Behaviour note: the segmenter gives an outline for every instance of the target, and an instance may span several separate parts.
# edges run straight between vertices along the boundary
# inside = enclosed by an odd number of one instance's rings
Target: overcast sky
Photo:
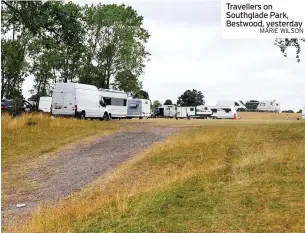
[[[198,89],[205,95],[207,104],[215,105],[217,100],[223,99],[234,100],[278,100],[281,104],[281,110],[290,109],[297,110],[305,105],[305,53],[301,53],[301,62],[297,63],[294,49],[289,50],[288,57],[284,58],[279,49],[273,45],[273,41],[268,39],[254,40],[227,40],[221,38],[221,14],[220,1],[204,0],[169,0],[165,1],[151,0],[116,0],[108,0],[101,3],[124,3],[133,7],[144,17],[144,25],[151,35],[147,47],[152,56],[150,61],[147,65],[145,73],[141,78],[143,82],[144,90],[148,91],[152,101],[157,100],[163,101],[170,99],[176,102],[178,97],[187,89]],[[28,91],[32,85],[32,80],[28,79],[24,85],[24,95],[29,96]],[[85,0],[78,0],[77,3],[84,4],[98,3],[101,1]],[[305,42],[302,47],[305,49]]]

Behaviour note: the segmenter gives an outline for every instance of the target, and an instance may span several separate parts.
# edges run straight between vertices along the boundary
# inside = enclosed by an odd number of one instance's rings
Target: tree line
[[[142,83],[139,78],[144,72],[145,67],[150,55],[145,47],[150,35],[143,25],[143,18],[131,6],[112,4],[104,5],[100,4],[80,6],[72,2],[66,3],[55,1],[40,2],[10,1],[2,1],[2,12],[1,16],[2,24],[1,82],[1,98],[11,99],[21,95],[22,84],[29,75],[34,75],[34,84],[31,92],[36,93],[35,98],[51,95],[54,83],[61,82],[76,82],[94,85],[100,88],[111,88],[124,91],[134,96],[147,98],[148,93],[142,90]]]
[[[143,27],[143,17],[133,8],[125,5],[109,4],[88,5],[82,6],[71,2],[65,3],[57,1],[2,1],[1,17],[2,23],[1,32],[2,36],[1,43],[2,47],[1,54],[1,97],[11,99],[21,95],[22,84],[29,75],[34,75],[34,84],[31,91],[37,99],[41,96],[51,95],[54,82],[76,82],[94,85],[100,88],[110,88],[122,90],[138,98],[149,98],[148,93],[142,90],[142,83],[139,78],[143,73],[151,54],[146,50],[146,44],[150,36],[149,31]],[[300,43],[305,39],[280,39],[275,41],[285,56],[287,47],[292,46],[296,47],[296,55],[299,62],[299,55],[301,50]],[[187,100],[182,99],[178,100],[182,107]],[[191,91],[183,97],[187,98],[193,95]],[[197,101],[196,99],[188,102],[192,104]]]

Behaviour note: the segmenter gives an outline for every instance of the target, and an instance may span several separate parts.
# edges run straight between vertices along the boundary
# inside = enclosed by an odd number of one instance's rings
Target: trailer
[[[196,118],[196,107],[177,107],[176,113],[175,117],[178,118]]]
[[[214,106],[202,105],[196,107],[196,116],[198,116],[200,118],[206,119],[210,118],[215,119],[237,119],[238,117],[237,110],[236,112],[235,106]]]
[[[305,105],[302,110],[302,118],[305,119]]]
[[[158,118],[173,118],[175,117],[177,113],[176,106],[174,105],[164,105],[161,107],[157,108],[157,109],[154,114],[155,117]]]
[[[280,103],[275,100],[263,100],[265,101],[260,101],[260,102],[257,108],[257,111],[262,112],[280,112]]]
[[[141,119],[146,117],[147,118],[151,117],[151,101],[146,99],[128,99],[127,102],[127,118],[129,119],[133,118],[137,118]]]
[[[211,106],[203,105],[199,105],[201,106],[197,106],[196,109],[196,116],[202,119],[206,119],[211,118],[213,113],[211,109]]]

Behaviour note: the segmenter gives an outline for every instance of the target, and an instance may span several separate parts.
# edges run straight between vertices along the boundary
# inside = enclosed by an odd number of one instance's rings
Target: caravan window
[[[105,97],[104,96],[104,101],[106,105],[111,105],[111,98]]]
[[[148,101],[145,101],[145,104],[148,104]]]
[[[231,112],[231,109],[229,108],[224,108],[223,110],[227,113]]]
[[[273,102],[270,102],[270,105],[273,106]]]
[[[124,99],[124,101],[123,106],[127,106],[127,99]]]
[[[235,106],[241,106],[236,102],[235,102]]]
[[[190,108],[190,111],[194,111],[194,108]]]
[[[118,98],[111,98],[111,105],[114,106],[124,106],[124,99]]]
[[[129,106],[131,109],[136,109],[138,106],[138,104],[134,103],[130,103]]]
[[[265,103],[261,103],[260,106],[265,106]]]

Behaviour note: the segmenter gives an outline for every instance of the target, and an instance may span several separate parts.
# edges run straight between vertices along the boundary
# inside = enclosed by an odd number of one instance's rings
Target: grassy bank
[[[6,168],[10,165],[25,161],[29,159],[34,158],[42,154],[54,151],[62,146],[99,133],[108,133],[119,128],[118,124],[114,123],[95,121],[83,121],[71,119],[56,118],[52,120],[49,116],[36,114],[38,115],[26,115],[16,118],[12,118],[6,114],[1,117],[1,130],[2,136],[1,140],[2,144],[2,167]]]
[[[267,124],[255,125],[247,124],[213,125],[191,129],[160,144],[154,146],[85,189],[71,198],[54,207],[46,208],[36,212],[17,232],[174,232],[304,232],[305,206],[305,123],[292,123],[290,124]]]

